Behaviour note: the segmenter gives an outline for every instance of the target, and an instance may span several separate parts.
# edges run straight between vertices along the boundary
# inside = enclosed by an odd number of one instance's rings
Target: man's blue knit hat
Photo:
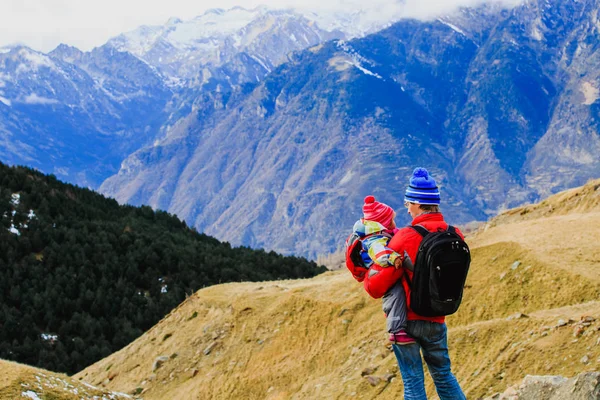
[[[408,202],[426,205],[440,205],[440,194],[435,181],[429,174],[425,168],[416,168],[413,172],[408,188],[406,190],[404,200]]]

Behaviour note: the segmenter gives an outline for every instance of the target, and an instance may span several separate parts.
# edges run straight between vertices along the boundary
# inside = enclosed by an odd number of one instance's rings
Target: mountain
[[[558,190],[582,184],[600,174],[600,138],[596,124],[597,92],[596,16],[600,6],[597,0],[542,1],[532,0],[508,10],[494,5],[465,10],[430,21],[402,20],[387,29],[357,40],[328,42],[296,54],[256,85],[247,85],[231,93],[213,93],[197,99],[193,110],[166,129],[164,138],[125,159],[118,174],[106,180],[99,190],[121,201],[172,211],[200,230],[231,242],[313,257],[337,250],[360,213],[363,197],[373,192],[379,199],[399,209],[410,173],[415,166],[427,166],[441,186],[444,213],[455,223],[483,220],[503,209],[534,201]],[[400,223],[409,222],[398,209]]]
[[[312,277],[326,269],[304,259],[282,256],[273,252],[233,247],[189,228],[185,223],[163,211],[155,212],[148,207],[123,206],[92,191],[66,184],[28,168],[10,168],[0,163],[0,322],[0,357],[57,371],[73,373],[125,346],[155,324],[170,310],[199,288],[228,281],[259,281],[276,279]]]
[[[345,36],[340,30],[326,31],[298,13],[260,8],[253,10],[236,8],[229,10],[212,10],[190,21],[170,20],[164,26],[140,28],[112,39],[106,44],[86,53],[62,44],[47,55],[21,46],[0,49],[0,159],[6,163],[27,165],[79,185],[96,188],[107,178],[117,172],[123,159],[140,148],[152,145],[169,127],[194,109],[196,100],[206,92],[228,92],[250,82],[258,82],[274,68],[287,60],[288,54],[333,38],[341,38]]]
[[[300,14],[291,10],[272,10],[265,7],[260,7],[250,10],[238,6],[229,10],[219,9],[211,9],[204,14],[188,21],[172,18],[164,26],[144,26],[110,40],[107,44],[119,50],[128,52],[156,67],[162,74],[173,82],[184,85],[204,86],[214,90],[218,85],[229,86],[238,86],[242,83],[259,81],[276,67],[287,60],[288,54],[313,46],[327,40],[345,38],[343,31],[332,29],[328,31],[324,30]]]
[[[396,69],[405,71],[405,66],[395,59],[399,34],[410,35],[420,23],[412,20],[357,42],[330,42],[300,54],[273,72],[252,91],[221,97],[192,113],[163,140],[154,147],[141,150],[125,160],[118,175],[105,181],[100,190],[123,202],[142,203],[173,212],[200,229],[237,243],[273,248],[283,252],[313,255],[318,252],[328,252],[343,242],[346,230],[358,216],[365,192],[373,190],[380,200],[390,203],[404,191],[403,173],[408,176],[411,163],[435,165],[434,171],[443,184],[447,179],[441,172],[451,170],[451,164],[444,156],[444,146],[438,143],[440,120],[431,120],[431,112],[423,108],[390,74]],[[357,44],[377,52],[383,59],[371,61],[354,48]],[[475,45],[456,35],[457,50],[474,53]],[[443,185],[448,203],[458,202],[460,194],[448,194],[448,188],[460,185]],[[452,84],[432,85],[438,94],[453,92]],[[383,170],[394,167],[392,178],[398,184],[386,190],[390,176]],[[429,139],[437,143],[428,147],[418,159],[414,157]],[[444,25],[438,24],[443,36],[453,31]],[[415,59],[414,71],[423,69]],[[451,70],[447,74],[461,74],[463,70]],[[422,40],[428,40],[431,34],[423,34]],[[467,209],[465,219],[472,218]],[[405,132],[412,132],[410,141]]]
[[[361,398],[397,399],[402,397],[402,383],[395,359],[385,335],[385,323],[380,300],[371,299],[347,270],[329,272],[307,280],[249,283],[231,283],[203,289],[191,296],[164,319],[129,346],[76,374],[75,378],[105,389],[141,394],[144,399],[193,399],[197,398],[298,399]],[[560,193],[536,204],[509,210],[488,222],[466,239],[472,251],[472,263],[461,306],[457,313],[448,317],[450,354],[455,372],[468,398],[478,399],[490,397],[522,382],[525,375],[558,375],[570,377],[600,369],[600,277],[597,272],[600,255],[600,179],[583,186]],[[595,398],[574,396],[584,393],[593,393],[598,384],[582,376],[574,391],[563,395],[563,399]],[[436,398],[432,382],[427,378],[427,390],[430,398]],[[531,393],[535,384],[522,390]],[[595,385],[583,387],[583,381]],[[571,391],[574,381],[566,385]]]
[[[153,68],[130,54],[116,51],[105,46],[86,53],[63,45],[47,55],[19,46],[0,52],[0,159],[6,163],[29,165],[80,185],[96,187],[107,177],[116,171],[122,159],[135,150],[151,141],[166,118],[163,108],[173,94]]]

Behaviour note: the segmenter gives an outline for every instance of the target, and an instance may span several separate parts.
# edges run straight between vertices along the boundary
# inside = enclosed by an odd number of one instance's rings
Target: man
[[[364,282],[365,289],[373,298],[380,298],[401,278],[407,301],[408,321],[406,331],[417,343],[401,345],[393,342],[393,349],[399,365],[403,381],[406,400],[418,400],[427,399],[424,384],[424,375],[420,352],[422,353],[435,384],[437,392],[441,400],[467,399],[452,372],[447,343],[447,330],[444,317],[424,317],[412,312],[410,305],[410,288],[406,279],[402,279],[404,273],[412,282],[412,272],[406,268],[382,268],[375,266],[370,269]],[[411,225],[421,225],[429,231],[446,230],[448,226],[439,210],[440,194],[435,181],[424,168],[415,168],[405,195],[405,205],[413,219]],[[389,248],[404,256],[403,266],[411,265],[415,262],[417,253],[422,237],[418,232],[408,226],[399,230],[388,244]],[[457,230],[458,235],[464,236]]]

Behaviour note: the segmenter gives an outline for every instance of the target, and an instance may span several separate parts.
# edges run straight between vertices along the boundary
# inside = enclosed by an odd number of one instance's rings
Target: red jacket
[[[370,269],[364,281],[365,290],[374,298],[381,298],[393,285],[405,272],[412,281],[412,272],[404,268],[396,269],[392,267],[384,267],[374,264]],[[389,242],[388,247],[398,253],[409,258],[414,264],[419,246],[422,240],[421,235],[413,229],[406,227],[399,230]],[[448,225],[445,221],[441,213],[428,213],[417,216],[412,222],[411,225],[421,225],[430,231],[436,230],[439,228],[446,230]],[[406,279],[402,279],[407,300],[408,314],[408,320],[423,320],[441,323],[445,323],[445,317],[423,317],[413,312],[410,308],[410,291]],[[464,238],[462,233],[456,228],[457,233]]]

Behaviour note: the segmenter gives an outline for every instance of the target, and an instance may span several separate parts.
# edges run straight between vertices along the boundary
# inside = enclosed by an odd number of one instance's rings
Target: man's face
[[[405,202],[405,206],[407,209],[408,214],[410,214],[413,219],[421,213],[421,208],[420,210],[419,204],[410,202]]]

